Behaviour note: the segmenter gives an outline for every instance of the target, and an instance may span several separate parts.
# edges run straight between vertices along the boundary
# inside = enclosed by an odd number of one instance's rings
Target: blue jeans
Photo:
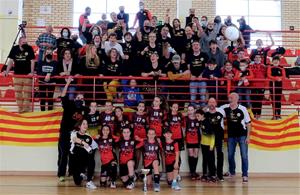
[[[246,107],[249,108],[251,107],[250,99],[251,89],[244,87],[240,87],[242,88],[237,88],[236,91],[239,95],[240,97],[241,104]]]
[[[229,167],[229,171],[231,175],[235,175],[235,170],[236,166],[235,159],[235,153],[237,144],[238,144],[240,148],[240,152],[242,163],[242,176],[248,176],[248,144],[245,143],[247,137],[246,136],[242,136],[240,137],[229,137],[228,140],[228,155]]]
[[[67,93],[69,100],[74,100],[75,96],[76,88],[74,87],[68,87]],[[60,90],[63,91],[64,87],[60,87]]]
[[[38,63],[42,62],[43,60],[43,58],[44,50],[39,49]]]
[[[194,105],[196,105],[197,93],[200,93],[200,106],[205,106],[206,98],[206,82],[204,81],[193,81],[191,82],[190,83],[190,93],[191,103]]]

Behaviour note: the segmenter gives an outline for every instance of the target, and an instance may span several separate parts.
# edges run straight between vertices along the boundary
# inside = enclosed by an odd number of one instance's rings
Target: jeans
[[[205,106],[206,98],[206,82],[204,81],[194,81],[190,82],[190,93],[191,101],[193,105],[196,105],[197,93],[201,94],[200,95],[200,106]]]
[[[44,50],[40,49],[39,50],[38,63],[42,62],[43,60],[43,58]]]
[[[249,89],[245,87],[239,87],[241,88],[237,88],[236,91],[239,95],[240,96],[241,104],[247,108],[250,108],[251,107],[250,100],[251,89]]]
[[[229,137],[228,140],[228,155],[229,167],[229,171],[231,175],[235,175],[235,170],[236,166],[235,159],[235,153],[237,144],[238,144],[240,148],[240,152],[242,163],[242,176],[248,176],[248,144],[245,143],[247,137],[246,136],[242,136],[240,137]]]

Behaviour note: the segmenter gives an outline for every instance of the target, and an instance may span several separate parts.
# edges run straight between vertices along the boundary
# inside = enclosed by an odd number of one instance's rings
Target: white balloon
[[[230,26],[226,28],[225,32],[225,36],[228,40],[232,41],[236,41],[239,37],[239,31],[236,27],[232,26]]]

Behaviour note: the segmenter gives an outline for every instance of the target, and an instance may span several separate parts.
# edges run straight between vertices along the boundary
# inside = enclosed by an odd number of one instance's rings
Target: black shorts
[[[145,165],[144,169],[150,169],[149,173],[146,175],[152,175],[153,165],[152,165],[154,161],[152,161],[152,163],[148,166],[146,167]],[[158,166],[160,166],[160,160],[158,159],[157,158],[158,162]]]
[[[101,171],[100,176],[103,177],[107,177],[110,175],[108,175],[110,168],[111,170],[112,164],[118,165],[116,164],[118,163],[114,160],[111,161],[111,162],[104,165],[101,165]]]
[[[191,144],[187,143],[186,145],[187,149],[194,148],[200,148],[200,143],[198,144]]]
[[[174,168],[175,160],[172,164],[166,165],[166,173],[170,173],[174,171]],[[180,168],[181,160],[180,162],[180,159],[178,164],[179,170]]]
[[[184,151],[185,149],[184,143],[184,139],[175,139],[174,141],[178,143],[179,152],[180,151]]]

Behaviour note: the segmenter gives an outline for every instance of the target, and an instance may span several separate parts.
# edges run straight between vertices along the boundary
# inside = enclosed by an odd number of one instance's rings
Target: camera
[[[19,24],[19,28],[22,28],[20,29],[25,28],[26,28],[27,22],[28,21],[23,21],[21,22],[23,23]]]

